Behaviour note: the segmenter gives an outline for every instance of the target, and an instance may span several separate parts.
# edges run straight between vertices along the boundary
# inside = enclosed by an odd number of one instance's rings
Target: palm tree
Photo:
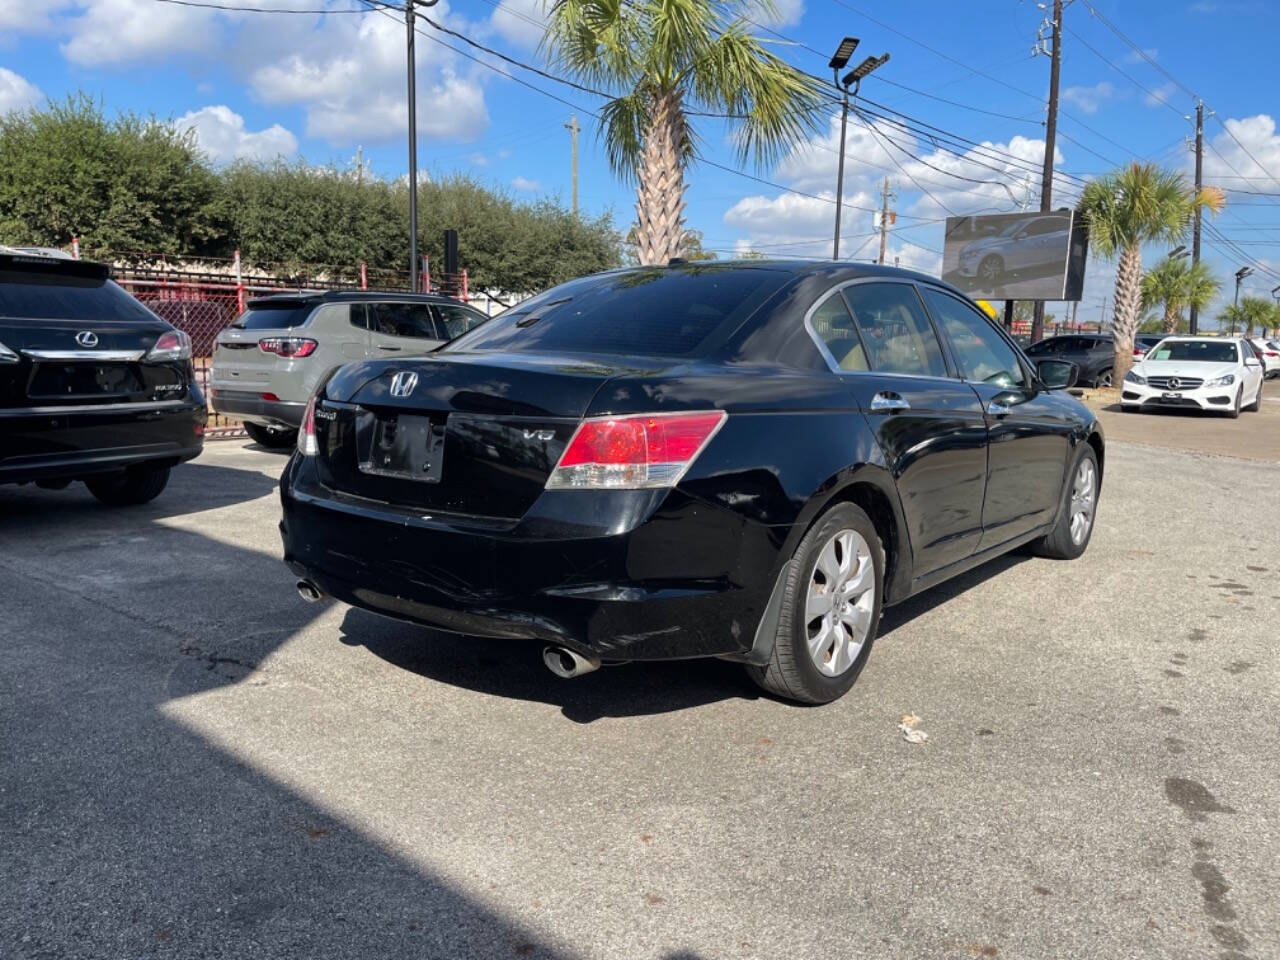
[[[549,62],[585,85],[611,95],[601,110],[600,132],[612,170],[626,181],[637,181],[636,236],[641,264],[663,264],[680,253],[685,237],[685,168],[697,157],[695,116],[722,116],[733,122],[733,139],[740,164],[751,158],[766,165],[815,128],[832,98],[817,84],[768,51],[762,41],[748,31],[751,20],[771,11],[773,0],[554,0],[542,46]]]
[[[1262,297],[1245,296],[1237,303],[1225,308],[1219,318],[1220,325],[1224,323],[1229,324],[1231,335],[1235,335],[1238,326],[1241,336],[1251,337],[1255,324],[1264,335],[1269,326],[1276,322],[1277,309],[1274,303]]]
[[[1182,258],[1170,258],[1166,257],[1143,276],[1141,287],[1141,301],[1143,311],[1159,306],[1163,307],[1162,328],[1165,334],[1177,333],[1184,309],[1194,306],[1197,311],[1204,310],[1219,292],[1220,283],[1204,262],[1192,263]]]
[[[1163,170],[1153,164],[1135,163],[1091,182],[1085,187],[1078,207],[1087,227],[1094,252],[1108,259],[1118,259],[1114,301],[1113,329],[1115,345],[1114,376],[1122,379],[1132,364],[1133,341],[1141,316],[1142,246],[1147,243],[1177,243],[1184,237],[1196,208],[1204,208],[1216,213],[1224,204],[1222,191],[1210,187],[1197,194],[1179,173]]]

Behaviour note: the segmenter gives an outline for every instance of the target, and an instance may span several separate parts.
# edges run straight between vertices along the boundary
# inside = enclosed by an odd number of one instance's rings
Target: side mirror
[[[1258,367],[1261,365],[1259,360],[1255,357],[1251,356],[1245,359],[1245,365],[1248,367]]]
[[[1067,361],[1048,359],[1037,362],[1037,374],[1046,387],[1050,389],[1065,389],[1074,386],[1078,380],[1079,370],[1077,364]]]

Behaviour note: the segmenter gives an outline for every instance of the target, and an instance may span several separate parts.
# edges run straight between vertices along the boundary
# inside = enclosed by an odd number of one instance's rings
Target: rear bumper
[[[319,484],[312,463],[295,455],[281,480],[284,552],[289,568],[343,602],[394,618],[475,636],[531,638],[609,660],[643,660],[744,655],[750,650],[770,592],[782,542],[790,528],[751,524],[729,511],[692,500],[677,491],[627,491],[602,494],[563,490],[546,494],[518,524],[428,518],[330,491]],[[612,509],[600,509],[605,501],[587,502],[596,496],[613,498]]]
[[[211,404],[217,413],[270,426],[283,426],[295,429],[300,427],[306,402],[271,401],[264,399],[257,393],[214,388]]]
[[[0,409],[0,484],[77,477],[114,470],[144,462],[172,465],[197,457],[203,448],[203,431],[207,416],[203,403],[181,400],[152,403]]]

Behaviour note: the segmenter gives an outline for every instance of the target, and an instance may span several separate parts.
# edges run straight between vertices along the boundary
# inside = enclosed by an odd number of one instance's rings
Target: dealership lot
[[[242,441],[213,442],[149,507],[106,512],[79,485],[63,493],[0,487],[0,596],[5,597],[0,670],[0,864],[0,956],[619,957],[1271,957],[1280,954],[1280,786],[1274,772],[1280,749],[1280,527],[1253,508],[1276,501],[1277,463],[1183,452],[1188,431],[1212,430],[1251,453],[1280,413],[1271,399],[1234,423],[1177,415],[1104,415],[1111,442],[1094,543],[1075,564],[1009,556],[889,611],[868,668],[847,698],[812,710],[764,699],[734,664],[707,662],[610,668],[570,682],[549,675],[531,644],[454,638],[334,605],[303,605],[279,556],[277,478],[284,459]],[[896,724],[914,712],[929,742],[907,744]]]

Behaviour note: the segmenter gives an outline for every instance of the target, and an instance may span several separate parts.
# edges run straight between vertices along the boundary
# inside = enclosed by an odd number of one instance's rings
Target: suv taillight
[[[635,415],[587,419],[579,426],[546,483],[546,489],[629,489],[670,487],[676,484],[727,419],[724,411]]]
[[[317,348],[318,342],[311,339],[291,337],[287,338],[266,338],[259,341],[259,347],[263,352],[276,355],[285,358],[302,358],[311,355]]]
[[[298,432],[296,445],[299,453],[304,456],[316,456],[319,451],[315,430],[315,415],[316,397],[314,394],[307,403]]]
[[[178,360],[189,360],[192,354],[190,337],[184,332],[179,330],[172,330],[161,335],[145,356],[144,360],[155,362]]]
[[[21,360],[17,354],[2,343],[0,343],[0,363],[17,363]]]

